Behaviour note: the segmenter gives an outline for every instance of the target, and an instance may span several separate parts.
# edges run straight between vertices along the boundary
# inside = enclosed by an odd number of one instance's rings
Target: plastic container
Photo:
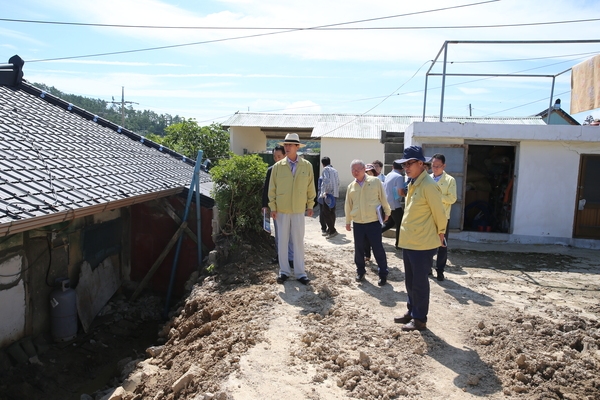
[[[77,314],[76,291],[69,287],[69,280],[65,278],[55,280],[61,286],[52,291],[50,299],[51,309],[51,334],[54,340],[58,342],[64,342],[72,340],[77,336],[78,322]]]

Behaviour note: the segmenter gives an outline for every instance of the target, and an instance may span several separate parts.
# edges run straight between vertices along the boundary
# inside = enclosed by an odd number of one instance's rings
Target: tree
[[[229,134],[219,123],[214,123],[209,126],[200,127],[194,119],[184,119],[182,122],[171,125],[165,128],[166,133],[162,144],[192,159],[196,157],[198,150],[202,150],[204,154],[204,159],[210,159],[215,166],[222,160],[230,157],[229,144]]]
[[[151,110],[138,111],[129,106],[124,108],[124,127],[132,131],[145,136],[152,134],[160,136],[164,136],[166,127],[172,124],[182,122],[184,118],[167,114],[157,114]],[[42,83],[33,83],[32,85],[79,107],[89,112],[99,116],[118,125],[122,124],[121,104],[118,102],[110,102],[99,99],[93,99],[77,95],[69,94],[62,92],[54,87],[50,87]]]
[[[210,171],[214,185],[213,193],[216,204],[220,211],[222,226],[222,232],[227,235],[232,235],[236,237],[243,237],[251,234],[255,236],[262,231],[262,216],[260,212],[262,203],[262,194],[267,165],[258,155],[247,155],[243,156],[233,155],[230,159],[223,160]]]

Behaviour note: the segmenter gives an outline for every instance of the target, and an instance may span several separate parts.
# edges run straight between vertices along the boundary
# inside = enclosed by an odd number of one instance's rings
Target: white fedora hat
[[[279,142],[278,144],[280,145],[289,144],[298,144],[300,148],[301,147],[305,147],[307,145],[300,143],[299,137],[297,133],[288,133],[285,138],[283,142]]]

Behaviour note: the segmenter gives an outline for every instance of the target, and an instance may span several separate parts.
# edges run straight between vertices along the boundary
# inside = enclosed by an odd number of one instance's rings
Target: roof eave
[[[182,187],[165,190],[127,198],[91,206],[54,213],[47,215],[8,222],[0,225],[0,237],[11,235],[46,226],[64,222],[110,210],[121,208],[162,198],[181,193],[185,189]]]

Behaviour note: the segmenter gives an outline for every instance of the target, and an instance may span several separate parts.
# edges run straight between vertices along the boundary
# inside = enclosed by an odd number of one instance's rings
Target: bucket
[[[52,291],[50,299],[51,309],[51,334],[54,340],[58,342],[70,341],[76,337],[78,325],[77,313],[76,294],[75,290],[69,287],[69,280],[65,278],[56,279],[56,283],[61,286]]]

